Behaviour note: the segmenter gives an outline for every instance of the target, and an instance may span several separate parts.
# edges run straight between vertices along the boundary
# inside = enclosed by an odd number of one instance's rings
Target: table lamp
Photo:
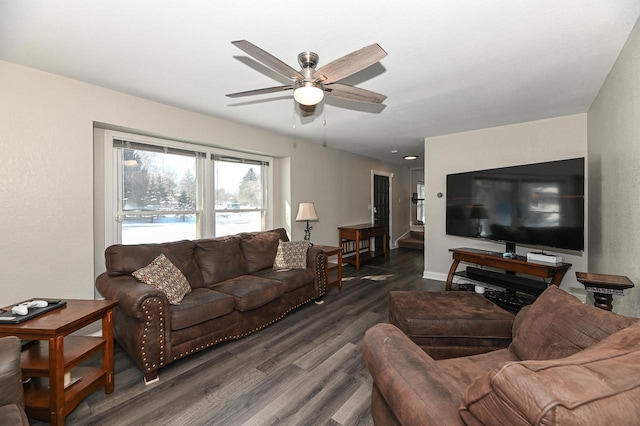
[[[309,221],[318,221],[318,216],[316,212],[315,207],[313,202],[304,202],[299,204],[299,208],[297,216],[295,221],[306,221],[305,234],[305,240],[310,241],[310,233],[312,228],[309,224]]]

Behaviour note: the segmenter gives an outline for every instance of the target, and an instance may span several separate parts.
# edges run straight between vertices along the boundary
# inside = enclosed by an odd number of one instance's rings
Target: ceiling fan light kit
[[[318,104],[323,100],[324,96],[324,91],[321,84],[315,82],[309,81],[305,81],[303,82],[296,82],[293,93],[294,99],[300,104],[309,106]]]
[[[294,99],[302,106],[312,106],[321,102],[325,95],[352,101],[379,104],[385,100],[386,96],[367,90],[343,84],[337,82],[362,70],[378,62],[388,54],[377,44],[370,45],[346,55],[323,66],[317,70],[315,68],[320,58],[316,53],[308,51],[300,53],[298,57],[298,62],[302,68],[297,71],[282,61],[260,48],[245,40],[232,41],[232,43],[255,59],[282,75],[294,81],[290,85],[273,87],[234,93],[226,95],[231,98],[278,92],[293,89]]]

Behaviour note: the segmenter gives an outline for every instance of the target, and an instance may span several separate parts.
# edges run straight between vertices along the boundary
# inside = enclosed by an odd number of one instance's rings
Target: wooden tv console
[[[520,257],[516,259],[508,258],[503,258],[503,253],[476,249],[472,248],[454,248],[448,250],[452,253],[453,261],[447,277],[446,286],[445,290],[450,292],[454,276],[463,274],[457,271],[458,265],[462,262],[496,268],[505,271],[505,275],[513,276],[514,274],[518,273],[546,279],[550,278],[549,284],[558,286],[569,268],[573,265],[569,263],[548,264],[529,262],[524,258]],[[525,283],[531,280],[523,277],[521,282]]]

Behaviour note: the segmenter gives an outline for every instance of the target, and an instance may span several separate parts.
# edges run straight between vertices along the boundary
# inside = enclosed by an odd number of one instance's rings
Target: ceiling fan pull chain
[[[327,125],[326,116],[326,105],[327,104],[323,105],[323,125],[325,128],[326,131],[326,123]]]

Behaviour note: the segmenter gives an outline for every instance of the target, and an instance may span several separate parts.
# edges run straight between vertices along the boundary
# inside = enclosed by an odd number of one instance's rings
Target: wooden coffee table
[[[24,379],[31,378],[24,386],[25,398],[25,406],[28,416],[49,422],[53,425],[63,425],[67,414],[73,410],[83,398],[102,387],[107,394],[114,391],[113,310],[119,301],[111,300],[66,300],[67,305],[19,324],[0,324],[0,337],[13,335],[25,340],[37,340],[27,344],[23,350],[21,360],[22,374]],[[99,320],[102,322],[102,337],[80,336],[70,336],[70,334]],[[81,366],[81,364],[98,353],[102,353],[102,367]],[[78,381],[65,387],[64,379],[65,373],[72,371],[72,377],[81,377]]]

